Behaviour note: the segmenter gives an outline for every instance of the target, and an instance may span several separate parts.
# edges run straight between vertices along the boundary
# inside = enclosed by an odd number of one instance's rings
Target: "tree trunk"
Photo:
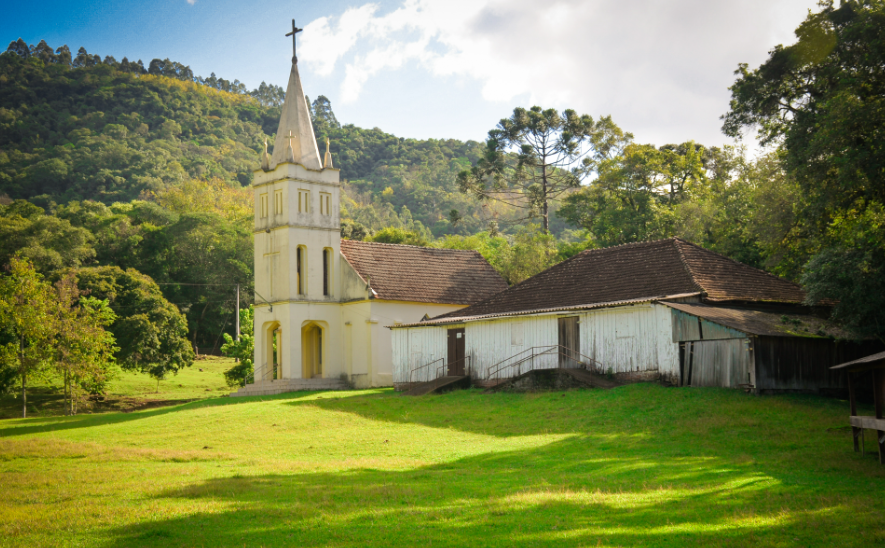
[[[196,343],[197,339],[198,329],[200,324],[204,318],[206,311],[207,311],[209,302],[207,301],[199,319],[195,324],[192,342],[194,349],[196,355],[199,356],[198,347]]]
[[[546,158],[543,158],[542,171],[542,193],[543,205],[542,207],[543,229],[545,233],[549,234],[548,198],[548,190],[547,171]]]
[[[22,372],[22,391],[23,407],[23,411],[22,418],[27,418],[27,411],[26,404],[27,406],[26,393],[26,373]]]

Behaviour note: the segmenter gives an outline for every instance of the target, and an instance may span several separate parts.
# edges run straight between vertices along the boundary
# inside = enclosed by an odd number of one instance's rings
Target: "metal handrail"
[[[412,383],[413,374],[417,371],[428,367],[438,362],[444,362],[445,358],[439,358],[421,366],[412,369],[410,372],[409,382]],[[437,369],[437,377],[430,380],[435,380],[439,375],[439,366]]]
[[[470,356],[466,356],[450,364],[445,362],[445,358],[441,358],[410,370],[409,384],[413,383],[413,374],[417,371],[429,367],[438,362],[443,362],[441,365],[437,366],[436,375],[430,380],[432,381],[442,377],[450,365],[456,364],[462,361],[466,362],[465,372],[469,371]]]
[[[548,354],[554,353],[557,355],[563,355],[579,364],[586,369],[586,364],[582,363],[577,357],[583,358],[588,362],[600,368],[601,364],[594,359],[580,353],[573,349],[570,349],[560,345],[551,345],[549,346],[531,347],[495,364],[489,368],[487,378],[496,380],[499,378],[501,371],[518,366],[528,361],[534,362],[535,357],[539,357]],[[512,363],[507,363],[521,355],[530,352],[530,354]],[[516,373],[518,377],[521,373],[521,366]],[[530,370],[535,370],[532,366]]]

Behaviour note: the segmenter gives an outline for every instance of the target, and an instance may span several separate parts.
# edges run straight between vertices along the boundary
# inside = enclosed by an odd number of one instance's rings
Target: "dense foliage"
[[[558,111],[535,106],[530,109],[516,108],[510,118],[503,119],[489,133],[481,159],[469,170],[462,171],[458,176],[460,191],[472,194],[483,200],[496,200],[521,210],[528,219],[539,217],[544,230],[549,233],[550,203],[565,193],[578,187],[591,160],[585,157],[585,146],[597,130],[593,119],[587,115],[579,115],[573,110]]]
[[[104,329],[117,319],[108,306],[107,301],[84,295],[71,275],[65,276],[54,284],[50,284],[26,259],[15,257],[10,260],[7,272],[0,277],[0,386],[0,392],[9,389],[14,381],[18,381],[22,398],[22,416],[27,417],[27,387],[37,379],[59,378],[63,383],[66,411],[72,415],[76,410],[76,403],[89,393],[100,392],[113,375],[115,362],[113,354],[116,350],[114,335]]]
[[[885,133],[885,3],[881,0],[844,0],[837,9],[831,1],[822,3],[820,12],[810,14],[796,30],[797,43],[772,49],[768,60],[753,71],[741,64],[732,92],[731,109],[724,118],[724,132],[737,136],[746,128],[757,128],[764,142],[780,145],[784,167],[795,185],[792,204],[792,225],[778,244],[785,263],[795,275],[802,275],[812,301],[828,298],[840,301],[835,316],[860,333],[885,337],[885,293],[880,288],[885,265]]]
[[[240,310],[240,334],[238,339],[224,332],[224,343],[221,348],[222,354],[236,359],[237,363],[223,373],[228,385],[232,387],[244,386],[254,378],[254,309],[252,305]]]
[[[116,360],[123,369],[145,372],[158,379],[192,364],[194,353],[187,339],[187,322],[177,308],[166,301],[157,285],[147,276],[132,269],[124,271],[116,266],[80,268],[73,273],[78,287],[87,292],[90,297],[105,301],[117,314],[109,329],[116,339],[118,347],[115,353]]]
[[[237,188],[249,183],[265,141],[273,142],[283,98],[282,88],[263,84],[249,93],[241,83],[214,77],[195,77],[188,66],[173,61],[155,59],[145,68],[142,63],[87,54],[83,48],[73,59],[66,45],[54,51],[44,42],[32,47],[18,40],[0,58],[0,193],[15,199],[27,199],[41,206],[89,199],[108,204],[136,199],[194,178],[217,179]],[[327,98],[319,95],[311,105],[318,142],[329,136],[335,165],[340,169],[348,199],[344,217],[369,232],[389,226],[401,226],[432,234],[476,232],[492,214],[485,214],[480,203],[457,192],[456,175],[480,156],[480,143],[451,140],[419,140],[398,138],[377,128],[364,129],[338,123]],[[465,222],[456,227],[447,220],[452,210],[459,211]]]

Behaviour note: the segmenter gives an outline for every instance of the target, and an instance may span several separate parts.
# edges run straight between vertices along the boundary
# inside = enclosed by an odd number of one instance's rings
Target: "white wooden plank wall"
[[[749,346],[749,339],[729,339],[725,340],[700,341],[693,342],[690,349],[693,353],[691,386],[700,387],[737,387],[738,384],[750,384],[751,354],[748,350]]]
[[[649,304],[596,310],[571,315],[580,317],[580,352],[602,364],[600,373],[655,372],[665,375],[678,375],[678,344],[672,342],[672,319],[670,309],[663,305]],[[535,347],[558,345],[558,318],[568,313],[542,316],[525,316],[467,323],[465,327],[466,353],[470,358],[470,375],[478,379],[487,379],[492,368],[504,360],[518,361],[516,355]],[[394,383],[409,382],[409,372],[413,368],[447,356],[446,326],[393,329]],[[534,369],[558,368],[558,354],[552,353],[534,360]],[[413,381],[433,380],[436,374],[436,366],[416,372]],[[502,376],[515,375],[515,369],[511,369]]]
[[[558,341],[558,323],[557,316],[525,316],[512,319],[506,318],[488,321],[467,323],[465,332],[466,342],[466,352],[471,358],[472,378],[487,379],[491,369],[501,362],[514,358],[506,363],[513,363],[522,357],[530,355],[529,349],[533,347],[556,345]],[[548,354],[534,359],[534,369],[558,368],[558,354]],[[501,371],[503,377],[515,376],[516,368],[508,368]],[[522,372],[528,371],[529,363],[522,365]]]
[[[628,306],[592,311],[583,316],[580,326],[581,346],[580,352],[594,359],[599,363],[603,373],[620,373],[656,371],[662,374],[678,374],[678,344],[672,343],[672,320],[669,308],[661,305],[650,304],[647,305]]]
[[[419,367],[441,358],[447,359],[447,332],[445,327],[422,327],[416,328],[392,329],[393,371],[393,383],[420,382],[436,379],[437,373],[437,366],[444,362],[423,368],[415,372],[410,381],[410,373],[412,369]]]

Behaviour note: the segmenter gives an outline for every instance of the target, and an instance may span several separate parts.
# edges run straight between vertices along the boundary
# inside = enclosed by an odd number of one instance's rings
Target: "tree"
[[[228,357],[234,357],[238,363],[224,373],[227,384],[232,387],[245,385],[254,373],[254,333],[253,329],[254,321],[254,307],[250,305],[248,309],[240,309],[240,335],[238,341],[228,334],[224,333],[225,344],[221,347],[222,354]]]
[[[853,213],[834,219],[828,232],[829,245],[813,256],[804,269],[802,283],[808,293],[807,300],[811,304],[834,299],[838,300],[833,309],[833,319],[843,325],[858,337],[874,337],[885,343],[885,207],[877,204],[868,208],[860,215]]]
[[[676,218],[675,207],[687,200],[690,192],[704,180],[704,149],[692,142],[656,148],[652,145],[634,144],[625,137],[618,136],[618,146],[604,146],[605,153],[594,157],[592,164],[597,177],[588,186],[565,197],[558,215],[589,231],[600,245],[605,246],[673,236]]]
[[[803,207],[807,221],[818,228],[826,226],[836,209],[849,206],[859,199],[885,203],[885,187],[882,167],[885,162],[885,135],[880,131],[885,123],[885,23],[885,3],[880,0],[845,0],[837,9],[828,1],[819,13],[809,15],[796,31],[798,40],[793,46],[775,46],[766,62],[754,71],[742,63],[736,73],[740,76],[732,87],[731,109],[725,116],[723,130],[729,135],[738,137],[745,128],[758,127],[763,143],[783,142],[785,167],[807,194]]]
[[[114,357],[123,369],[144,372],[158,379],[191,365],[194,359],[194,352],[187,340],[187,322],[178,309],[164,298],[158,286],[147,276],[133,269],[123,270],[117,267],[106,266],[80,269],[73,271],[77,285],[91,297],[107,302],[117,316],[109,328],[119,346]]]
[[[53,356],[56,333],[55,305],[57,297],[51,287],[27,260],[13,256],[9,263],[7,275],[0,277],[0,330],[3,334],[4,345],[0,351],[2,360],[14,369],[21,383],[22,403],[22,418],[27,417],[27,380],[46,371]]]
[[[312,118],[315,129],[317,135],[323,134],[324,135],[331,129],[339,129],[341,126],[332,110],[331,103],[326,96],[320,95],[313,101],[311,110]]]
[[[365,237],[363,241],[368,241],[382,243],[400,244],[426,247],[430,243],[414,232],[399,228],[389,227],[381,230],[372,236]]]
[[[510,286],[519,283],[541,272],[554,265],[558,258],[555,238],[534,224],[523,228],[514,236],[513,241],[500,272]]]
[[[43,209],[23,200],[18,200],[6,206],[0,205],[0,263],[5,264],[14,255],[27,258],[39,272],[47,275],[59,269],[78,266],[89,261],[95,257],[95,251],[92,245],[94,239],[87,229],[73,226],[68,220],[45,214]]]
[[[54,367],[62,378],[66,403],[66,413],[72,415],[76,413],[76,402],[80,400],[85,392],[95,393],[100,391],[110,379],[113,371],[114,359],[113,355],[116,350],[114,336],[104,328],[113,323],[116,318],[106,300],[102,301],[92,297],[83,297],[75,282],[73,274],[69,273],[55,284],[57,297],[55,315],[55,323],[56,329]]]
[[[885,203],[885,87],[885,3],[881,0],[844,0],[837,9],[832,2],[822,2],[820,13],[810,13],[796,30],[797,43],[773,48],[766,62],[751,71],[745,63],[739,66],[729,111],[724,117],[723,131],[737,137],[747,128],[757,128],[763,143],[779,144],[783,151],[783,166],[788,176],[797,186],[794,222],[787,247],[792,251],[790,260],[805,266],[810,298],[827,298],[850,303],[868,286],[864,276],[834,276],[837,272],[829,267],[839,256],[865,272],[885,272],[884,254],[869,247],[885,243],[884,226],[870,221]],[[870,328],[885,334],[885,325],[864,327],[854,320],[855,329],[868,333]],[[848,235],[847,227],[860,232]],[[872,323],[874,317],[860,315]],[[845,317],[836,307],[836,316]]]
[[[462,171],[458,178],[461,191],[472,194],[482,200],[494,199],[525,210],[529,218],[540,215],[544,232],[549,232],[549,202],[568,191],[578,187],[589,163],[583,146],[587,144],[595,130],[594,120],[588,115],[578,115],[574,110],[565,110],[561,114],[554,109],[543,110],[537,106],[527,110],[516,107],[511,117],[500,121],[497,127],[489,132],[483,156],[471,169]]]

